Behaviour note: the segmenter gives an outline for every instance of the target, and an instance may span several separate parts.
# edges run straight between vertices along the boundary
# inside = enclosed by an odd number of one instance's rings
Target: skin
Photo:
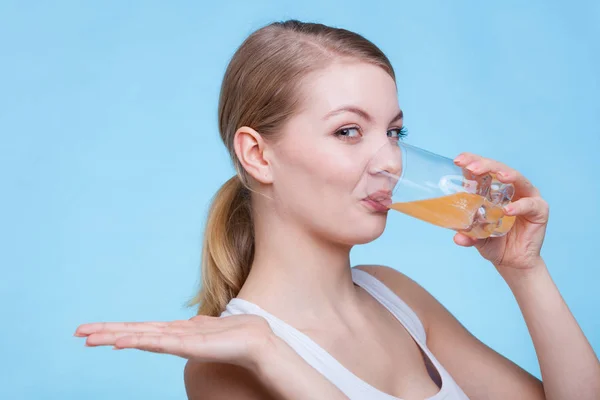
[[[361,379],[380,390],[407,400],[433,396],[440,389],[428,373],[416,343],[388,311],[352,282],[349,255],[352,246],[369,242],[382,235],[388,213],[375,211],[363,202],[366,191],[367,161],[377,149],[395,140],[403,121],[395,118],[400,111],[394,80],[377,66],[351,61],[335,63],[305,79],[305,105],[284,127],[280,141],[267,143],[253,128],[241,127],[235,135],[235,152],[254,183],[254,190],[262,194],[254,197],[256,252],[251,272],[238,297],[255,303],[306,334]],[[475,338],[425,289],[398,271],[382,266],[358,266],[384,282],[416,312],[426,329],[428,346],[470,399],[591,399],[600,397],[600,365],[592,349],[555,286],[540,254],[550,211],[536,188],[520,173],[499,162],[464,152],[454,162],[476,174],[495,173],[501,181],[516,185],[515,200],[504,212],[518,217],[514,227],[505,237],[477,240],[455,233],[455,244],[475,248],[503,276],[521,308],[537,352],[544,383]],[[132,323],[100,323],[80,325],[76,332],[90,346],[108,345],[177,355],[189,360],[184,374],[190,399],[346,398],[271,332],[267,323],[259,317],[246,315],[221,318],[195,317],[187,321]],[[328,114],[347,105],[367,112],[369,119],[350,111]]]

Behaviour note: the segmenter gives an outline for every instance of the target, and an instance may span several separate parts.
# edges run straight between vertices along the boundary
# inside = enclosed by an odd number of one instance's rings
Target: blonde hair
[[[237,174],[226,182],[214,196],[206,223],[201,265],[201,286],[198,294],[189,302],[189,306],[199,304],[198,314],[217,316],[223,311],[228,302],[238,294],[250,271],[254,255],[254,232],[249,177],[236,156],[233,144],[235,133],[242,126],[252,127],[266,140],[276,140],[281,127],[298,110],[301,99],[300,83],[306,75],[341,58],[357,60],[380,66],[395,80],[394,72],[390,62],[381,50],[359,34],[347,30],[314,23],[307,23],[291,20],[271,24],[252,33],[237,50],[226,69],[220,93],[218,116],[220,135],[232,158]]]

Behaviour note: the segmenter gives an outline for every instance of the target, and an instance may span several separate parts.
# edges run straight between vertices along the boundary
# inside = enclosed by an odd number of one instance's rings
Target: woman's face
[[[346,245],[367,243],[381,235],[385,227],[387,212],[377,211],[366,201],[366,177],[372,165],[367,170],[367,164],[374,153],[384,145],[395,145],[402,133],[402,113],[398,104],[395,81],[381,68],[371,64],[356,62],[350,63],[336,63],[307,77],[302,86],[304,94],[301,110],[283,127],[283,134],[273,147],[271,157],[273,183],[271,190],[278,211],[285,213],[285,220],[297,223],[323,239]],[[381,166],[387,169],[400,168],[393,165]]]

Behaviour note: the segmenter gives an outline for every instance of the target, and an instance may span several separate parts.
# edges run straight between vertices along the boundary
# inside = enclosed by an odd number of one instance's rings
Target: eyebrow
[[[360,108],[353,106],[344,106],[328,113],[324,118],[324,120],[336,115],[347,112],[353,113],[359,116],[369,122],[373,122],[373,117],[368,113]],[[403,111],[399,110],[398,114],[390,121],[390,124],[399,120],[403,119]]]

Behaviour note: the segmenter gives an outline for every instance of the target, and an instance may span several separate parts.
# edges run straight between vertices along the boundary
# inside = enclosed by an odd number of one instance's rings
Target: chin
[[[362,234],[361,235],[356,237],[353,243],[357,245],[369,243],[375,240],[380,237],[383,233],[383,229],[380,229],[380,230],[368,232],[362,232]]]
[[[355,223],[346,225],[344,231],[345,233],[343,242],[350,245],[356,245],[365,244],[374,241],[382,235],[386,226],[387,215],[382,213],[380,214],[372,214],[366,217],[363,215],[360,221],[355,221]]]

